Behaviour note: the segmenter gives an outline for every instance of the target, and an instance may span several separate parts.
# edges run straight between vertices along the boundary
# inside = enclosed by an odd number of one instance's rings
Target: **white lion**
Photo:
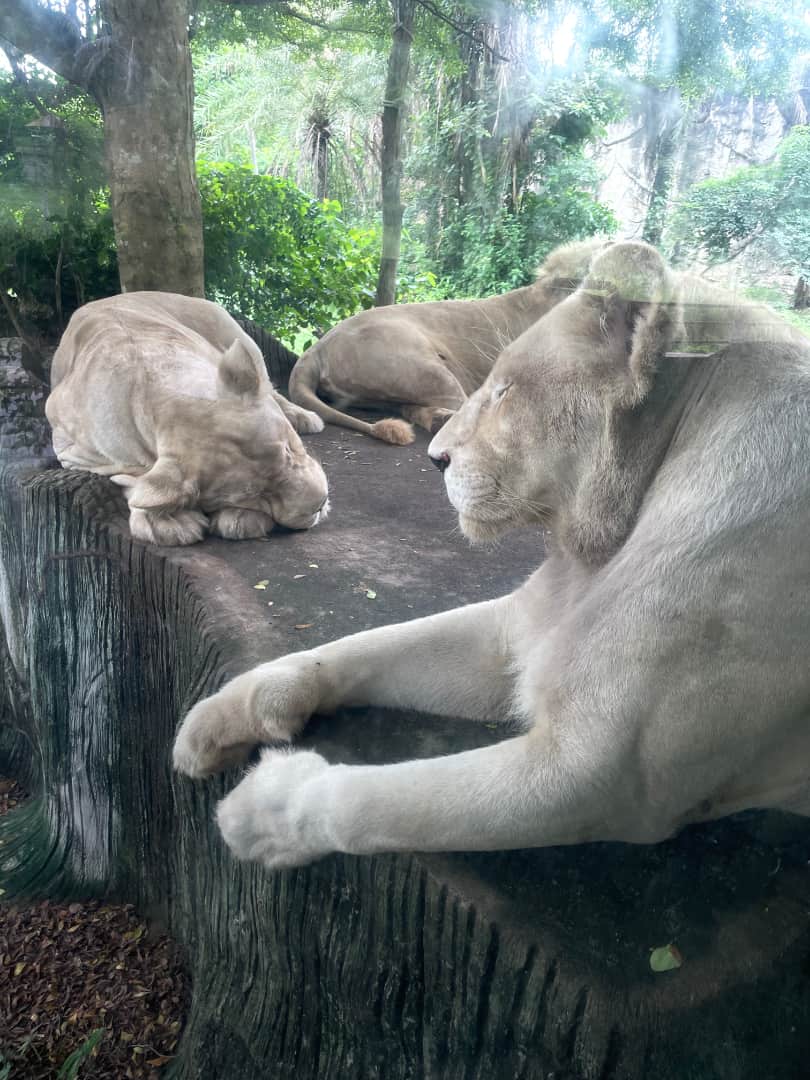
[[[678,280],[646,244],[622,243],[598,255],[584,284],[503,353],[486,382],[433,439],[428,453],[441,468],[463,530],[473,539],[495,537],[508,527],[537,522],[553,535],[547,560],[525,585],[507,597],[349,637],[257,667],[196,706],[179,729],[173,753],[176,768],[197,777],[242,758],[255,743],[292,739],[313,715],[345,704],[402,707],[487,722],[510,719],[520,732],[494,746],[439,758],[381,766],[330,765],[316,753],[265,749],[260,762],[218,806],[219,826],[235,855],[274,867],[302,864],[333,851],[482,850],[596,841],[657,842],[686,825],[758,806],[810,814],[810,344],[755,306],[698,305],[684,321]],[[731,343],[709,355],[689,355],[682,342],[685,320],[696,340],[721,330]]]
[[[487,377],[501,351],[574,289],[581,281],[594,254],[610,242],[602,238],[593,238],[558,247],[547,257],[532,285],[480,300],[453,300],[384,306],[363,311],[341,322],[298,359],[289,378],[290,398],[328,421],[394,444],[409,444],[414,438],[411,422],[434,433]],[[387,418],[371,423],[340,411],[352,405],[398,410],[406,419]]]
[[[284,400],[271,386],[259,348],[221,307],[205,300],[158,292],[134,292],[86,304],[74,314],[56,352],[52,368],[52,391],[45,408],[52,427],[55,453],[64,467],[104,474],[126,490],[131,534],[141,540],[167,545],[195,543],[208,531],[232,539],[264,536],[277,523],[293,528],[310,528],[327,512],[327,481],[321,466],[307,453],[297,433],[322,430],[320,418]]]

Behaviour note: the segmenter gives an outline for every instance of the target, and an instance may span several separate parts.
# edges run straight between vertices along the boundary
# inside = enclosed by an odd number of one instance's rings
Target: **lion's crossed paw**
[[[131,506],[129,514],[130,531],[134,538],[161,546],[184,546],[202,541],[208,528],[208,519],[203,513],[194,510],[179,509],[169,513],[161,513]]]
[[[241,738],[234,730],[233,718],[238,713],[233,703],[217,694],[194,707],[183,722],[176,736],[173,752],[173,766],[179,772],[193,778],[200,778],[242,763],[247,759],[258,740]]]
[[[291,867],[305,864],[328,853],[332,848],[327,839],[320,819],[323,813],[323,799],[312,792],[311,785],[331,768],[321,756],[311,751],[263,750],[260,762],[230,794],[218,804],[216,813],[218,825],[227,845],[238,859],[259,862],[269,868]]]
[[[257,744],[289,741],[302,730],[318,704],[317,665],[305,652],[281,658],[238,677],[217,693],[195,705],[177,730],[172,760],[176,770],[191,777],[199,778],[244,762]]]
[[[265,513],[255,510],[228,507],[217,511],[211,515],[210,528],[211,533],[227,539],[236,539],[263,538],[274,528],[274,522],[272,517]]]

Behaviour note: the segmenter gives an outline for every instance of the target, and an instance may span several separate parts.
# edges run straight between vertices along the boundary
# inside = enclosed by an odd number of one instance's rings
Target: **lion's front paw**
[[[177,771],[194,778],[199,778],[221,771],[245,761],[258,741],[255,737],[249,740],[241,739],[234,723],[237,715],[232,705],[218,694],[199,703],[189,712],[176,735],[173,751],[173,765]]]
[[[173,754],[174,768],[190,777],[202,777],[245,761],[254,747],[261,742],[287,742],[301,731],[318,704],[318,665],[308,653],[298,653],[258,667],[233,680],[212,696],[198,703],[188,714],[177,732]]]
[[[185,509],[164,513],[136,508],[130,508],[129,519],[130,530],[133,537],[142,541],[162,546],[183,546],[200,542],[204,537],[208,527],[208,518],[199,511]]]
[[[313,752],[293,752],[281,750],[264,750],[260,762],[230,794],[218,804],[216,815],[219,827],[228,846],[237,858],[261,863],[270,869],[307,864],[332,850],[324,831],[324,801],[311,785],[331,768],[321,756]]]
[[[299,434],[308,434],[317,433],[324,430],[325,425],[323,420],[315,413],[300,407],[296,413],[295,420],[293,425]]]
[[[271,516],[260,511],[227,507],[212,513],[210,526],[211,532],[224,538],[238,540],[264,537],[274,528],[274,522]]]

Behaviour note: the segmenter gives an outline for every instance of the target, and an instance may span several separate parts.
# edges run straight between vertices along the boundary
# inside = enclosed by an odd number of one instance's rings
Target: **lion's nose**
[[[437,456],[428,455],[433,464],[443,473],[450,464],[450,457],[447,452],[443,452]]]

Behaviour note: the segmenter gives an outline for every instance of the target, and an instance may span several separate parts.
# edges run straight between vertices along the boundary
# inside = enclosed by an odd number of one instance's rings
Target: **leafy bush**
[[[12,300],[25,323],[47,333],[61,330],[60,312],[66,317],[79,304],[117,290],[118,282],[111,215],[103,187],[102,136],[98,111],[78,92],[56,87],[45,79],[34,83],[39,98],[47,103],[47,112],[40,111],[10,78],[0,80],[0,285]]]
[[[105,192],[97,192],[80,204],[69,197],[53,200],[46,206],[24,189],[14,192],[4,189],[0,209],[0,249],[3,253],[0,275],[4,288],[9,291],[24,321],[46,333],[58,331],[71,312],[83,303],[119,291],[119,286],[112,223]]]
[[[229,311],[254,320],[285,341],[292,342],[301,326],[323,331],[337,321],[373,303],[380,240],[374,230],[346,225],[340,217],[340,203],[328,200],[319,203],[302,192],[289,180],[253,174],[248,168],[225,163],[202,163],[197,167],[203,206],[207,296],[223,304]]]
[[[198,170],[203,206],[207,295],[235,314],[250,318],[292,345],[300,328],[320,331],[373,302],[379,247],[377,230],[345,226],[337,202],[316,203],[288,181],[255,175],[243,166],[202,164]],[[106,191],[80,194],[71,188],[44,197],[25,183],[4,183],[0,211],[0,281],[27,325],[47,334],[58,334],[70,313],[81,303],[119,292],[114,236]],[[419,274],[413,274],[412,289],[420,287]]]

